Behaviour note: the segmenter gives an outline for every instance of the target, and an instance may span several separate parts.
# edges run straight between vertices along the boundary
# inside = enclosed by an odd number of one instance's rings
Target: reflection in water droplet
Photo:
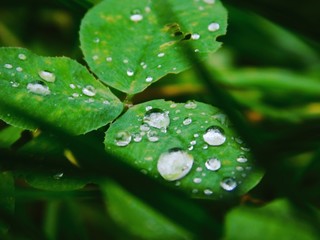
[[[128,132],[124,131],[121,131],[117,133],[115,138],[115,142],[117,146],[126,146],[130,143],[132,138],[130,134]]]
[[[87,96],[95,96],[96,94],[96,90],[93,86],[89,85],[88,85],[82,89],[82,93],[86,95]]]
[[[242,163],[248,162],[247,161],[248,159],[244,156],[240,156],[237,158],[237,162]]]
[[[43,71],[39,71],[38,74],[42,79],[48,82],[55,82],[56,77],[53,73],[48,71],[42,70]]]
[[[150,142],[157,142],[159,139],[158,133],[155,131],[151,131],[147,132],[147,137]]]
[[[231,191],[235,189],[237,187],[237,183],[236,183],[235,179],[229,177],[224,179],[220,182],[220,185],[223,189],[227,191]]]
[[[187,101],[185,105],[184,104],[185,108],[190,109],[194,109],[198,106],[197,105],[195,101],[190,101],[192,100],[188,101]]]
[[[205,165],[208,170],[215,171],[219,170],[221,167],[221,161],[216,158],[210,158],[212,159],[208,159],[205,164]]]
[[[173,148],[175,149],[172,149],[167,152],[161,154],[158,160],[157,167],[158,170],[161,176],[165,179],[169,181],[173,181],[182,178],[189,173],[192,167],[194,161],[193,156],[178,148]]]
[[[191,35],[191,39],[196,40],[198,40],[200,38],[200,34],[196,33],[194,33]]]
[[[58,173],[53,176],[54,179],[57,180],[61,179],[63,177],[64,173],[60,172],[62,173]]]
[[[226,137],[223,132],[222,128],[215,126],[211,126],[213,127],[208,128],[203,136],[204,141],[210,145],[213,146],[217,146],[221,145],[226,141]]]
[[[49,95],[51,93],[49,87],[45,85],[41,82],[35,82],[33,83],[28,83],[27,88],[28,91],[32,93],[44,96]]]
[[[26,60],[26,58],[27,58],[25,54],[21,53],[18,55],[18,58],[21,60]]]
[[[208,26],[208,30],[212,32],[219,30],[220,26],[219,24],[214,22],[215,23],[210,23]]]
[[[139,133],[136,133],[132,134],[133,141],[136,142],[141,142],[142,138],[142,135]]]
[[[14,67],[10,64],[4,64],[4,67],[8,69],[12,69]]]
[[[133,76],[134,75],[134,71],[130,69],[127,70],[127,75],[129,76]]]
[[[192,119],[188,117],[189,118],[185,118],[183,122],[183,125],[188,125],[192,123]]]
[[[165,112],[160,109],[155,108],[148,111],[147,112],[144,117],[143,120],[143,122],[148,124],[149,126],[154,127],[160,129],[167,129],[170,123],[169,113],[167,112]]]

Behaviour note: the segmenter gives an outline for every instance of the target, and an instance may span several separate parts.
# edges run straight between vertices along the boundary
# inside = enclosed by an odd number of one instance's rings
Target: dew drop
[[[100,42],[100,38],[97,37],[96,39],[95,37],[94,41],[93,39],[94,43],[99,43]]]
[[[212,126],[207,129],[205,134],[203,136],[204,141],[210,145],[213,146],[217,146],[221,145],[226,141],[226,137],[223,132],[222,128],[216,126]]]
[[[51,93],[49,87],[45,85],[41,82],[37,81],[38,82],[28,83],[27,88],[28,91],[32,93],[44,96],[49,95]]]
[[[106,61],[108,62],[112,62],[112,57],[108,56],[110,57],[106,57]]]
[[[192,140],[190,143],[191,146],[192,144],[192,146],[196,145],[197,141],[196,143],[196,140]]]
[[[204,192],[205,195],[209,195],[213,194],[213,191],[209,189],[205,189]]]
[[[197,172],[201,172],[203,170],[202,167],[197,167],[196,170]]]
[[[212,159],[208,159],[205,163],[206,168],[211,171],[216,171],[220,169],[221,167],[221,161],[216,158],[210,158]]]
[[[192,123],[192,119],[190,118],[185,118],[183,122],[183,125],[190,125]]]
[[[132,137],[128,132],[124,131],[121,131],[117,133],[115,137],[115,142],[117,146],[127,146],[131,141]]]
[[[94,60],[96,60],[100,57],[98,55],[94,55],[92,58]]]
[[[215,0],[204,0],[202,1],[208,4],[214,4],[215,2]]]
[[[72,97],[76,97],[74,98],[79,97],[79,94],[78,93],[74,93],[73,92]]]
[[[26,58],[27,58],[25,54],[21,53],[18,55],[18,58],[21,60],[26,60]]]
[[[191,100],[189,100],[189,102],[188,100],[184,106],[185,108],[190,109],[195,109],[197,106],[196,102]]]
[[[164,57],[165,55],[166,54],[162,52],[157,55],[159,57]]]
[[[19,67],[18,68],[17,66],[16,71],[21,72],[23,71],[23,68]]]
[[[159,141],[159,137],[157,132],[155,131],[148,131],[147,133],[147,137],[150,142],[155,142]]]
[[[130,77],[134,75],[134,71],[130,69],[127,70],[127,75]]]
[[[91,97],[96,95],[96,90],[93,86],[89,85],[88,85],[82,89],[82,93],[87,96],[90,96]]]
[[[147,82],[152,82],[153,78],[154,77],[149,76],[144,80]]]
[[[241,166],[236,166],[236,170],[239,171],[243,171],[245,169]]]
[[[48,71],[42,70],[43,71],[39,71],[38,74],[42,79],[48,82],[55,82],[56,77],[54,73],[53,75],[53,73]]]
[[[19,87],[20,84],[17,82],[12,81],[11,84],[11,86],[15,88],[18,87]]]
[[[154,107],[150,106],[146,106],[145,110],[148,111],[149,111]]]
[[[104,100],[103,103],[103,104],[108,105],[110,105],[110,102],[108,100]]]
[[[244,156],[240,156],[237,158],[237,162],[242,163],[246,163],[247,162],[247,158]]]
[[[143,122],[148,124],[149,126],[160,129],[167,129],[170,123],[169,113],[167,112],[162,111],[161,109],[156,108],[148,111],[146,113],[143,119]]]
[[[123,62],[124,63],[126,64],[130,61],[128,59],[124,59]]]
[[[73,84],[71,84],[68,86],[72,89],[75,89],[77,87]]]
[[[8,69],[12,69],[14,67],[10,64],[4,64],[4,67]]]
[[[176,108],[177,106],[177,104],[176,103],[172,103],[170,106],[170,108]]]
[[[139,133],[134,133],[133,135],[132,133],[132,138],[134,142],[141,142],[142,138],[142,135]]]
[[[208,145],[206,144],[204,145],[203,146],[202,148],[205,150],[208,149]]]
[[[166,152],[161,154],[159,158],[157,163],[157,167],[158,171],[163,178],[169,181],[172,181],[180,179],[187,175],[190,171],[192,167],[194,161],[193,156],[178,148],[174,148]]]
[[[214,23],[210,23],[208,26],[208,30],[212,32],[219,30],[220,26],[218,23],[212,22]]]
[[[134,22],[138,22],[142,20],[143,20],[143,16],[140,11],[141,10],[134,10],[131,15],[130,18],[130,20]]]
[[[63,176],[65,174],[61,172],[56,174],[52,177],[56,180],[60,180]]]
[[[200,178],[195,178],[194,177],[193,182],[199,184],[197,183],[201,183],[202,179]]]
[[[197,133],[193,135],[196,139],[197,138],[199,137],[199,133],[198,135]]]
[[[198,40],[200,38],[200,34],[196,33],[194,33],[191,35],[191,39],[196,40]]]
[[[235,189],[237,187],[237,183],[236,183],[235,179],[229,177],[224,179],[220,182],[220,185],[223,189],[227,191],[231,191]]]
[[[144,132],[146,132],[150,130],[150,126],[147,124],[143,124],[140,126],[140,130]]]

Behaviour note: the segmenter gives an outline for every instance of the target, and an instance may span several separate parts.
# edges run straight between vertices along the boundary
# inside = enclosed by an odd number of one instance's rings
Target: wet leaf
[[[8,126],[8,127],[0,131],[0,148],[8,148],[21,137],[21,133],[23,130],[12,126]]]
[[[1,211],[5,211],[9,213],[13,213],[15,201],[14,194],[14,180],[12,175],[11,172],[0,172],[0,207]],[[8,231],[8,227],[0,216],[0,236]]]
[[[103,81],[109,85],[121,91],[132,94],[140,92],[153,83],[169,73],[179,73],[191,65],[183,50],[186,43],[190,43],[194,52],[204,58],[210,53],[214,52],[220,47],[221,43],[217,42],[215,38],[226,33],[227,12],[219,1],[197,1],[189,0],[182,2],[178,0],[169,0],[165,2],[159,0],[155,1],[143,0],[125,0],[120,3],[115,0],[106,0],[95,6],[87,13],[82,22],[80,32],[81,48],[90,67],[99,77]]]

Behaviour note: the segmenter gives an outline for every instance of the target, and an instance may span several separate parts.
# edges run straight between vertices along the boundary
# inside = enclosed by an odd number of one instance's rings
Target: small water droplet
[[[204,141],[210,145],[213,146],[217,146],[221,145],[226,141],[226,137],[223,132],[224,132],[222,128],[216,126],[212,126],[207,129],[205,134],[203,136]]]
[[[130,61],[128,59],[124,59],[123,62],[124,63],[126,64]]]
[[[247,152],[251,151],[250,148],[246,147],[240,147],[240,149]]]
[[[72,89],[75,89],[77,87],[73,84],[71,84],[68,86]]]
[[[163,65],[158,65],[157,68],[161,68],[162,66]]]
[[[103,104],[108,105],[110,105],[110,102],[108,100],[104,100],[103,103]]]
[[[220,169],[221,167],[221,161],[216,158],[210,158],[212,159],[208,159],[205,164],[206,168],[211,171],[216,171]]]
[[[188,117],[189,118],[185,118],[183,122],[183,125],[190,125],[192,123],[192,119]]]
[[[74,98],[79,97],[79,94],[78,93],[74,93],[73,92],[72,97],[76,97]]]
[[[99,43],[100,42],[100,38],[97,37],[96,39],[95,37],[94,41],[93,39],[94,43]]]
[[[208,149],[208,145],[206,144],[204,145],[203,146],[202,148],[205,150]]]
[[[10,82],[12,87],[16,88],[17,86],[18,88],[20,84],[17,82],[12,81]]]
[[[44,70],[40,71],[39,70],[38,74],[42,79],[48,82],[55,82],[56,78],[55,74],[54,74],[51,72]]]
[[[134,71],[130,69],[127,70],[127,75],[130,77],[134,75]]]
[[[56,174],[52,177],[56,180],[60,180],[63,176],[65,174],[61,172]]]
[[[134,133],[133,135],[132,133],[132,138],[134,142],[141,142],[142,138],[142,135],[139,133]]]
[[[155,142],[159,141],[159,137],[157,132],[155,131],[148,131],[147,133],[147,137],[150,142]]]
[[[239,171],[243,171],[245,169],[241,166],[236,166],[236,170]]]
[[[167,129],[170,123],[169,113],[167,112],[162,111],[161,109],[156,108],[148,111],[146,113],[143,119],[143,122],[148,124],[149,126],[154,127],[160,129]]]
[[[112,57],[108,56],[110,57],[106,57],[106,61],[108,62],[112,62]]]
[[[199,184],[197,183],[201,183],[202,179],[200,178],[195,178],[194,177],[193,182]]]
[[[23,68],[22,67],[18,67],[17,66],[16,71],[21,72],[23,71]]]
[[[4,67],[8,69],[12,69],[14,67],[10,64],[4,64]]]
[[[197,172],[201,172],[203,170],[202,167],[197,167],[196,170]]]
[[[244,156],[240,156],[237,158],[237,162],[242,163],[246,163],[248,159]]]
[[[192,140],[190,143],[191,146],[192,144],[192,146],[196,145],[197,141],[196,143],[196,140]]]
[[[82,89],[82,93],[87,96],[90,96],[91,97],[96,95],[96,90],[93,86],[89,85],[88,85]]]
[[[18,55],[18,58],[21,60],[26,60],[26,58],[27,58],[25,54],[21,53]]]
[[[220,26],[218,23],[212,22],[214,23],[210,23],[208,26],[208,30],[212,32],[219,30]]]
[[[188,148],[189,151],[191,151],[195,148],[194,147],[193,145],[189,145]]]
[[[176,103],[172,103],[170,106],[170,108],[176,108],[177,106],[177,104]]]
[[[192,193],[194,194],[198,193],[199,190],[197,189],[192,189]]]
[[[204,0],[202,1],[208,4],[214,4],[215,2],[215,0]]]
[[[128,132],[124,131],[121,131],[117,133],[115,137],[115,142],[117,146],[127,146],[131,141],[132,137]]]
[[[152,82],[153,78],[154,77],[148,76],[145,81],[148,82]]]
[[[223,189],[227,191],[231,191],[235,189],[237,187],[237,183],[236,183],[235,179],[228,177],[229,178],[224,178],[220,183],[220,185]]]
[[[209,189],[205,189],[204,192],[205,195],[209,195],[213,194],[213,191]]]
[[[137,10],[132,11],[132,13],[130,17],[130,20],[134,22],[138,22],[142,20],[143,20],[143,16],[140,11],[140,10],[137,9]]]
[[[148,111],[149,111],[154,107],[150,106],[146,106],[145,110]]]
[[[199,137],[199,133],[198,135],[197,133],[193,135],[196,139],[197,138]]]
[[[157,55],[159,57],[164,57],[165,55],[166,54],[162,52]]]
[[[177,134],[181,134],[182,131],[179,129],[177,130],[176,131]]]
[[[197,106],[196,102],[191,100],[189,100],[189,102],[188,100],[184,106],[185,108],[190,109],[195,109]]]
[[[199,49],[195,49],[194,52],[199,52],[200,50]]]
[[[100,57],[98,55],[94,55],[92,58],[94,60],[96,60]]]
[[[239,144],[243,144],[243,140],[241,138],[237,137],[236,136],[235,141]]]
[[[198,40],[200,38],[200,34],[196,33],[194,33],[191,35],[191,39],[196,40]]]
[[[150,126],[147,124],[143,124],[140,126],[140,130],[144,132],[146,132],[150,130]]]
[[[48,86],[44,85],[42,82],[38,81],[37,82],[29,83],[28,82],[27,89],[28,91],[32,93],[44,96],[49,95],[51,92]]]
[[[178,148],[174,148],[166,152],[161,154],[159,158],[157,163],[157,167],[158,171],[163,178],[169,181],[172,181],[180,179],[187,175],[190,171],[192,167],[194,161],[193,156]]]

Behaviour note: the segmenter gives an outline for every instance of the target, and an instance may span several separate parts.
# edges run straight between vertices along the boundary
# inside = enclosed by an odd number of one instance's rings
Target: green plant
[[[301,135],[303,131],[312,133],[316,127],[315,121],[320,118],[309,109],[318,113],[318,93],[320,89],[318,77],[319,56],[307,45],[292,35],[258,16],[249,15],[229,6],[230,16],[235,16],[260,31],[262,26],[269,30],[272,37],[278,36],[277,47],[281,49],[281,36],[293,44],[288,49],[301,57],[301,68],[313,64],[314,68],[307,69],[307,76],[274,68],[262,69],[258,67],[238,69],[231,64],[232,53],[222,50],[214,53],[222,44],[216,40],[227,32],[227,11],[219,1],[186,1],[182,4],[180,0],[156,1],[104,1],[74,1],[86,8],[94,4],[80,21],[80,45],[85,61],[81,64],[67,57],[42,57],[22,47],[0,47],[0,118],[9,125],[0,134],[3,159],[0,163],[0,197],[1,211],[0,232],[4,238],[19,237],[58,239],[63,238],[87,239],[92,238],[182,239],[227,238],[249,239],[250,226],[260,212],[264,224],[256,224],[258,231],[251,236],[257,236],[259,231],[276,231],[265,235],[266,240],[278,235],[292,237],[292,229],[300,228],[298,235],[303,239],[314,239],[317,234],[318,210],[311,208],[312,217],[302,211],[308,204],[298,208],[293,204],[302,202],[290,191],[304,182],[303,171],[308,172],[317,156],[317,134],[307,135],[303,144],[297,142],[294,150],[287,140]],[[283,172],[287,171],[299,181],[293,184],[283,180],[288,197],[295,201],[278,200],[256,211],[249,207],[238,207],[238,200],[256,203],[247,193],[260,182],[265,170],[267,174],[261,186],[274,184],[281,180]],[[44,198],[43,231],[32,231],[36,225],[29,224],[31,231],[19,225],[25,215],[17,223],[12,217],[14,206],[14,187],[17,192],[15,197],[19,207],[19,195],[32,201]],[[185,86],[201,90],[202,96],[190,94],[182,100],[173,96],[147,97],[150,92],[171,85],[173,80],[175,89],[182,91]],[[272,224],[292,217],[288,228],[278,229]],[[73,237],[71,231],[64,232],[64,226],[59,221],[71,223],[71,229],[88,228],[80,230]],[[93,212],[84,201],[72,201],[89,198],[99,204]],[[295,219],[300,216],[315,223],[305,226]],[[258,198],[268,201],[268,195],[255,190]],[[205,213],[213,204],[217,205],[214,209],[218,216]],[[274,221],[267,216],[281,210]],[[106,204],[106,216],[99,211]],[[244,229],[242,235],[237,234],[239,226]],[[277,170],[273,169],[278,160],[281,164]],[[75,220],[78,212],[85,216]],[[299,209],[295,215],[290,209]],[[21,133],[27,134],[26,138],[21,138]],[[291,99],[291,94],[295,94],[296,99]],[[43,194],[36,189],[46,190]],[[245,216],[243,224],[241,215]]]

